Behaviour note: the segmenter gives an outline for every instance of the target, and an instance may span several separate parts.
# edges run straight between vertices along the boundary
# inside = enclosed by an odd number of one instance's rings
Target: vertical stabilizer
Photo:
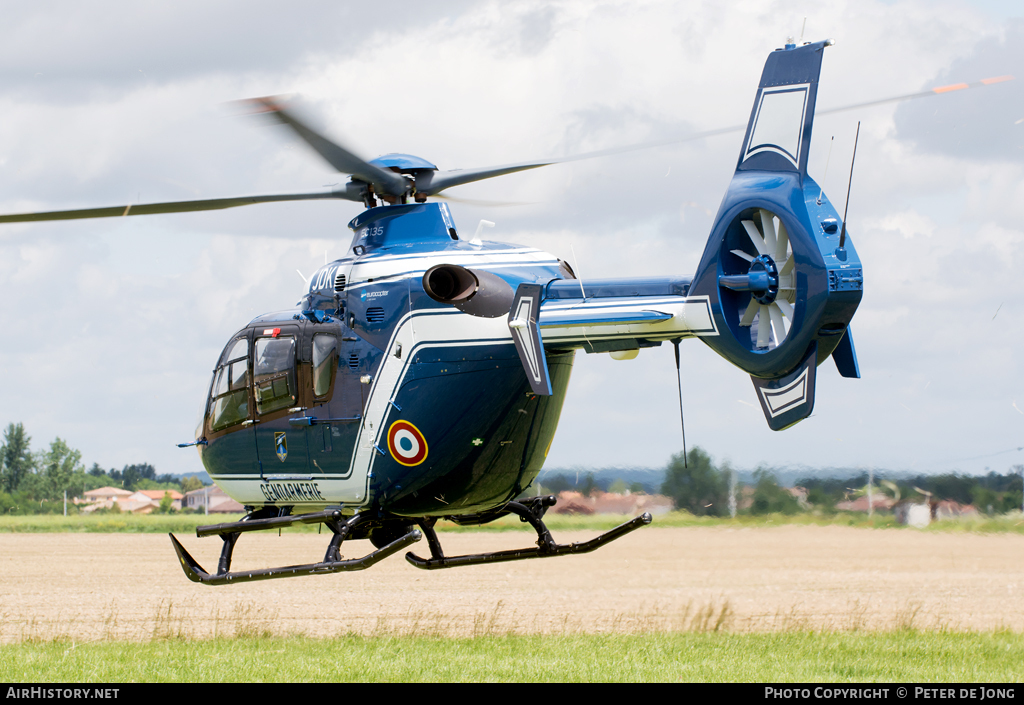
[[[805,177],[813,123],[819,75],[825,46],[831,45],[831,39],[797,48],[778,50],[769,55],[765,65],[747,128],[737,167],[738,171],[756,170],[767,171],[794,171]]]

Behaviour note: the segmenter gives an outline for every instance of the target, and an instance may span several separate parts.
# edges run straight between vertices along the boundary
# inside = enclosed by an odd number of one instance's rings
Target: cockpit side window
[[[313,381],[314,396],[319,398],[329,394],[338,366],[338,343],[336,335],[317,334],[313,336],[312,355]]]
[[[277,337],[273,338],[257,338],[255,345],[255,354],[253,375],[257,412],[264,414],[295,405],[296,397],[295,358],[295,339],[291,337]]]
[[[247,338],[240,338],[229,345],[216,372],[211,398],[211,430],[218,431],[243,421],[248,418],[249,391],[248,342]]]

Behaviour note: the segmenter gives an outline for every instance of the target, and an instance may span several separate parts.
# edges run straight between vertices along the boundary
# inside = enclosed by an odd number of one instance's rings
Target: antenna
[[[677,383],[679,396],[681,428],[682,434],[684,462],[684,468],[688,468],[687,453],[685,433],[685,426],[683,408],[683,401],[681,383],[680,356],[679,349],[680,339],[678,338],[672,341],[674,346],[675,363],[677,372]]]
[[[480,237],[484,227],[491,228],[495,227],[495,223],[489,220],[481,219],[479,222],[471,242],[473,244],[482,244]]]
[[[852,177],[859,137],[860,121],[858,121],[852,160],[848,185],[848,190],[841,231],[838,251],[843,251],[845,242],[846,222],[849,202],[850,192],[852,185]]]
[[[830,141],[830,145],[826,161],[825,169],[822,176],[822,180],[819,195],[815,203],[820,206],[822,201],[823,193],[823,186],[827,175],[827,171],[830,159],[830,156],[834,142],[834,134]]]
[[[869,471],[867,488],[868,506],[868,514],[869,518],[873,516],[873,466]]]
[[[804,31],[805,31],[807,18],[805,17],[804,17],[801,31],[800,36],[800,40],[799,40],[801,44],[803,43]]]
[[[573,262],[575,266],[575,271],[578,282],[579,281],[584,303],[586,302],[586,297],[584,288],[581,276],[581,273],[573,246],[570,242],[570,246],[573,256]]]
[[[728,506],[730,514],[730,518],[735,519],[737,507],[736,502],[736,471],[730,467],[729,470],[729,495]]]

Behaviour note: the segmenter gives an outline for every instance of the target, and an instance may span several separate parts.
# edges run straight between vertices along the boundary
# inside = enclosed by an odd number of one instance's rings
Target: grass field
[[[0,677],[5,681],[609,681],[1020,681],[1024,652],[1024,538],[1012,527],[960,530],[872,529],[787,523],[705,521],[675,515],[587,555],[422,572],[395,555],[367,571],[216,587],[197,585],[184,578],[166,535],[125,527],[120,532],[74,531],[9,531],[0,537]],[[244,535],[236,552],[236,569],[311,562],[321,559],[327,537],[303,532]],[[510,525],[503,531],[446,531],[441,537],[447,556],[528,546],[534,538]],[[173,522],[153,531],[174,530],[201,564],[215,567],[221,541],[196,538],[188,523],[201,517],[125,517]],[[582,541],[619,518],[553,517],[556,539]],[[345,544],[353,556],[368,549],[368,541]]]
[[[419,636],[346,637],[326,639],[258,637],[196,641],[165,639],[142,644],[121,642],[85,644],[61,641],[0,647],[0,682],[338,682],[646,682],[653,681],[774,682],[1019,682],[1024,658],[1024,636],[1007,632],[981,634],[901,630],[887,633],[822,633],[796,632],[765,634],[673,633],[549,636],[489,635],[460,639]]]

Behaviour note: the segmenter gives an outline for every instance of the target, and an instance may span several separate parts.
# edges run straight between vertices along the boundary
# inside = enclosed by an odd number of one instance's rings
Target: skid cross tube
[[[538,539],[536,547],[480,554],[445,557],[433,527],[433,522],[423,522],[419,525],[427,539],[432,556],[428,559],[422,558],[411,552],[406,554],[407,561],[418,568],[429,570],[449,568],[460,566],[513,561],[585,553],[593,551],[608,543],[637,529],[650,524],[652,520],[650,513],[645,513],[588,541],[569,544],[557,544],[552,538],[550,532],[539,517],[527,507],[515,502],[510,502],[507,506],[510,513],[514,513],[530,523],[538,534]]]
[[[342,517],[341,513],[337,509],[292,516],[261,518],[246,518],[240,521],[200,526],[196,528],[197,539],[209,536],[281,528],[297,524],[326,523],[332,520],[337,521]],[[256,513],[250,516],[256,517]]]

